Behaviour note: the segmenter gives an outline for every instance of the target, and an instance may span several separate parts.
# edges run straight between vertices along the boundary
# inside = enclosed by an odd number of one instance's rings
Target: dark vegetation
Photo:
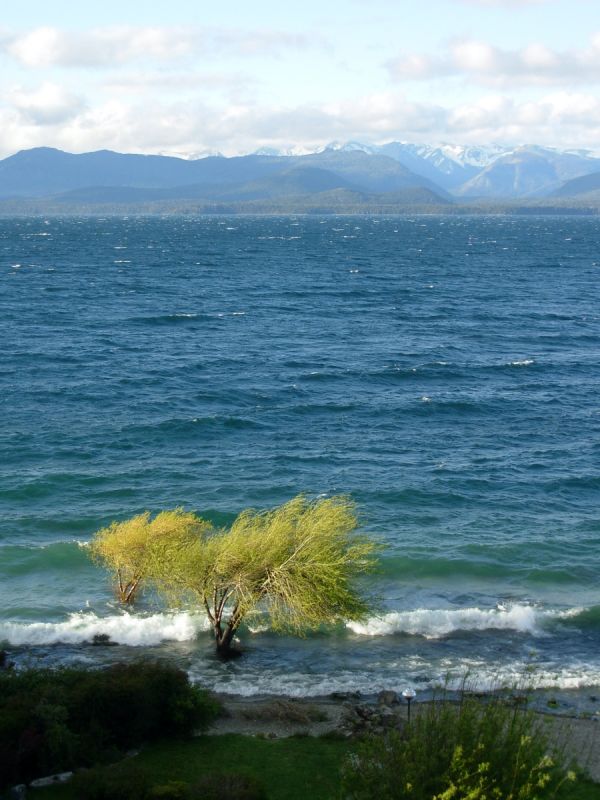
[[[143,749],[139,756],[110,767],[81,773],[74,782],[39,791],[35,796],[42,800],[144,800],[228,800],[250,800],[266,798],[270,800],[336,800],[349,797],[341,785],[340,768],[360,747],[355,740],[328,738],[297,737],[275,740],[235,735],[204,736],[181,742],[161,742]],[[600,794],[598,785],[579,777],[575,782],[563,783],[556,800],[597,800]],[[370,800],[385,798],[373,784]],[[389,779],[400,783],[402,776],[395,772]],[[465,795],[457,793],[452,800],[465,800]],[[372,741],[373,748],[382,741],[377,739]],[[487,800],[497,800],[492,793]],[[540,793],[539,800],[549,797]],[[501,796],[501,800],[509,800],[508,796]]]
[[[35,791],[41,800],[233,800],[323,800],[342,797],[346,800],[545,800],[591,800],[599,796],[599,786],[567,770],[562,752],[553,752],[540,719],[504,697],[473,698],[465,694],[460,704],[444,699],[417,707],[409,725],[384,735],[347,739],[334,735],[318,738],[304,736],[278,740],[237,735],[189,737],[219,713],[217,703],[205,692],[191,686],[184,672],[158,663],[136,663],[99,670],[78,669],[11,671],[0,672],[0,792],[14,784],[70,769],[78,770],[70,782]],[[143,745],[138,753],[126,752]]]
[[[68,668],[58,670],[36,669],[20,672],[9,670],[0,673],[0,788],[28,781],[40,776],[117,759],[130,748],[165,737],[184,737],[207,724],[219,709],[206,692],[191,685],[185,672],[159,663],[117,664],[103,670]]]
[[[41,198],[0,200],[0,217],[15,217],[46,216],[51,217],[80,216],[86,217],[109,216],[232,216],[239,215],[262,216],[298,215],[316,216],[405,215],[451,215],[455,216],[488,215],[597,216],[600,211],[600,199],[591,195],[578,197],[531,201],[513,200],[472,200],[453,203],[442,203],[426,189],[409,189],[399,192],[374,195],[339,189],[304,196],[256,200],[220,202],[188,199],[131,202],[101,201],[72,202]]]
[[[203,736],[186,741],[157,743],[143,749],[139,756],[100,770],[92,770],[77,777],[77,782],[53,787],[35,794],[41,800],[108,800],[109,794],[92,794],[93,785],[108,786],[115,794],[110,795],[111,800],[238,800],[328,800],[339,797],[341,763],[354,744],[346,740],[330,738],[296,737],[275,740],[239,735]],[[143,794],[135,794],[141,784]]]
[[[150,773],[134,767],[126,771],[99,769],[94,769],[77,773],[69,789],[78,800],[267,800],[267,795],[262,781],[253,775],[242,772],[208,772],[190,783],[179,780],[168,780],[162,783],[152,783]]]

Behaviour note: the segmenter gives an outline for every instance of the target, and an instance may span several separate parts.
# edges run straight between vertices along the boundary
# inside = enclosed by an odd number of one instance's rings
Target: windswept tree
[[[224,656],[231,655],[233,639],[242,621],[252,614],[267,614],[274,630],[303,634],[308,630],[348,620],[363,620],[373,606],[356,581],[361,575],[374,569],[377,544],[357,530],[355,506],[349,498],[341,496],[311,501],[301,495],[275,509],[261,512],[250,509],[241,513],[229,529],[215,530],[199,518],[190,516],[189,535],[162,541],[164,548],[157,556],[156,544],[152,544],[153,556],[143,560],[145,577],[173,602],[184,603],[194,601],[203,607],[212,626],[218,653]]]
[[[190,548],[211,525],[193,514],[179,509],[161,512],[152,519],[149,511],[122,522],[115,522],[96,533],[90,546],[90,552],[93,560],[108,568],[113,573],[116,592],[121,603],[132,604],[145,581],[151,581],[153,576],[167,572],[173,560],[179,560],[179,553]]]

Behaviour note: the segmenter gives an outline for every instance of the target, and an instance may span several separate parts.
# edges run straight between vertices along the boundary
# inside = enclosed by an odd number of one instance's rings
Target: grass
[[[241,771],[257,776],[265,786],[270,800],[331,800],[339,795],[339,767],[350,746],[346,740],[304,737],[270,740],[238,735],[205,736],[186,741],[171,741],[148,746],[139,755],[111,768],[124,771],[134,768],[144,770],[155,784],[176,780],[193,782],[202,775],[212,771]],[[35,795],[40,800],[72,800],[74,796],[68,784],[37,791]]]
[[[147,747],[139,755],[110,768],[124,772],[134,769],[142,769],[149,775],[153,783],[161,784],[173,779],[191,782],[210,771],[240,771],[249,773],[260,779],[267,789],[270,800],[335,800],[340,797],[340,782],[339,773],[341,762],[355,745],[347,740],[304,737],[270,740],[238,735],[205,736],[186,741],[171,741],[158,743]],[[559,800],[600,800],[600,785],[584,779],[564,787]],[[35,796],[41,800],[73,800],[74,796],[69,784],[36,791]]]

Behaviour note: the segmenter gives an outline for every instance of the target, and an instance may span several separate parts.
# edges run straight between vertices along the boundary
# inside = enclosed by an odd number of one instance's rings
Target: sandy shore
[[[320,736],[333,733],[349,736],[371,730],[376,732],[395,727],[400,728],[407,723],[407,708],[404,703],[384,702],[384,698],[360,698],[349,695],[309,698],[293,698],[282,696],[262,696],[244,697],[236,695],[219,694],[218,698],[224,709],[223,715],[214,722],[208,733],[214,735],[230,733],[276,738],[298,735]],[[552,742],[564,753],[567,761],[574,759],[587,771],[593,780],[600,782],[600,720],[538,713],[541,728],[548,733]],[[417,715],[424,704],[415,704],[410,712]]]

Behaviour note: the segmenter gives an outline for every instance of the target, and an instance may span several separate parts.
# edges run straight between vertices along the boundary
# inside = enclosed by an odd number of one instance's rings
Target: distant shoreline
[[[0,218],[34,218],[42,216],[55,218],[76,217],[100,218],[105,217],[179,217],[183,216],[228,217],[280,217],[284,216],[305,217],[389,217],[420,216],[479,217],[492,216],[496,217],[567,216],[599,216],[600,206],[542,206],[509,204],[505,205],[497,204],[482,207],[469,205],[417,206],[381,206],[314,208],[297,207],[265,208],[258,207],[166,206],[64,206],[48,205],[33,201],[26,203],[0,201]]]

